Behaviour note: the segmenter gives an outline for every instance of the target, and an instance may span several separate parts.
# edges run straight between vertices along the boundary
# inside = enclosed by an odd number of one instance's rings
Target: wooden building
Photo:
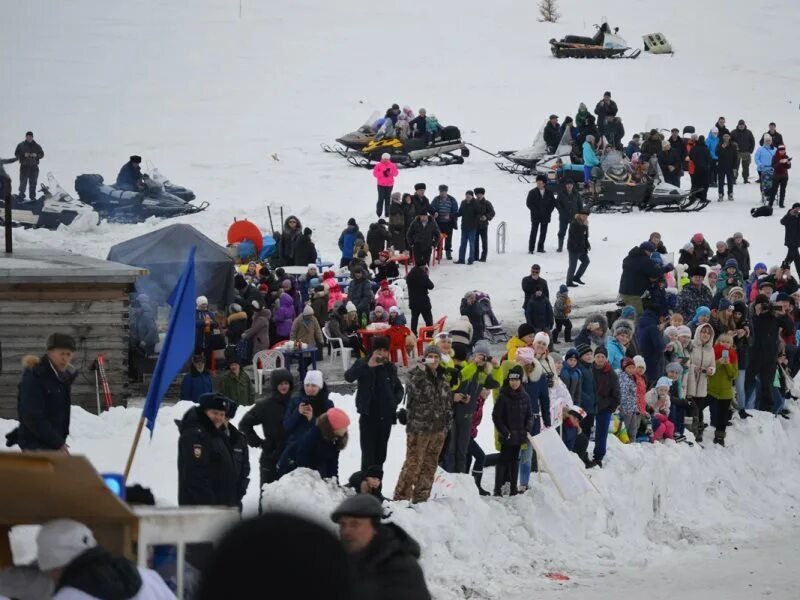
[[[17,418],[17,388],[22,370],[22,358],[27,354],[44,355],[47,336],[56,331],[74,336],[77,348],[72,362],[79,372],[72,388],[73,402],[92,412],[97,410],[94,364],[99,353],[105,356],[107,376],[115,405],[127,399],[129,382],[128,369],[129,337],[128,330],[129,296],[138,277],[148,272],[143,269],[51,249],[20,249],[11,254],[0,253],[0,343],[2,347],[2,371],[0,375],[0,418]]]

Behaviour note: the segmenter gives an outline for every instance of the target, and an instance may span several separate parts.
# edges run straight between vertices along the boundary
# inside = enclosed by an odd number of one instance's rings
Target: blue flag
[[[156,364],[143,411],[147,428],[153,433],[156,417],[165,393],[186,362],[193,352],[195,340],[195,257],[196,247],[192,246],[188,259],[179,279],[168,300],[171,310],[167,332]]]

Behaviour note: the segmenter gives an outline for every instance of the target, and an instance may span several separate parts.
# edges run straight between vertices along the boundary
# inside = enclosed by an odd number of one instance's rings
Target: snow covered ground
[[[4,88],[5,126],[0,131],[4,158],[31,128],[46,152],[41,172],[51,171],[71,192],[76,174],[99,173],[111,180],[130,154],[141,154],[177,183],[187,185],[212,206],[205,213],[182,218],[222,244],[232,218],[247,218],[268,229],[266,207],[296,215],[311,229],[324,259],[337,260],[337,236],[352,215],[365,230],[374,217],[375,191],[372,175],[318,149],[393,102],[426,108],[446,124],[458,124],[467,140],[491,151],[527,146],[547,114],[574,114],[581,100],[591,106],[610,89],[628,132],[693,124],[704,134],[722,114],[732,126],[743,117],[758,137],[774,119],[792,154],[798,151],[798,60],[791,51],[800,3],[676,0],[604,1],[602,11],[634,47],[642,34],[661,30],[677,50],[673,57],[641,55],[636,61],[557,61],[550,56],[547,40],[570,33],[590,35],[601,9],[576,0],[561,0],[562,23],[538,24],[535,1],[448,0],[377,4],[365,0],[264,2],[238,0],[143,0],[136,2],[29,0],[6,6],[2,58],[10,84]],[[602,598],[627,594],[667,595],[796,598],[797,563],[779,564],[797,545],[799,424],[761,416],[735,426],[727,449],[678,446],[610,446],[608,468],[591,475],[601,494],[578,504],[563,503],[545,476],[532,495],[503,501],[476,498],[469,479],[444,488],[445,498],[421,507],[396,507],[394,517],[424,544],[423,562],[437,599],[519,597],[550,590],[553,598]],[[434,316],[454,314],[465,289],[490,291],[497,314],[515,328],[522,308],[519,281],[534,260],[553,284],[563,282],[567,257],[554,253],[555,231],[551,230],[547,255],[526,255],[529,218],[524,202],[528,187],[493,167],[493,158],[475,150],[464,166],[402,170],[395,189],[408,192],[418,180],[427,183],[431,198],[441,182],[460,200],[464,190],[482,185],[509,229],[508,254],[495,256],[492,228],[490,262],[467,268],[447,264],[435,269]],[[622,256],[656,229],[670,250],[676,250],[699,230],[712,242],[743,230],[754,260],[776,265],[784,255],[779,219],[750,219],[759,194],[753,185],[736,187],[736,200],[684,215],[595,215],[591,217],[592,263],[585,279],[591,284],[572,293],[578,309],[615,297]],[[99,470],[121,471],[138,413],[119,408],[97,418],[75,408],[71,446],[89,456]],[[163,409],[153,441],[142,443],[132,476],[166,502],[175,502],[176,420],[189,406]],[[154,221],[139,225],[80,226],[56,231],[15,231],[17,245],[63,247],[104,259],[111,245],[168,224]],[[307,506],[323,518],[342,493],[301,472],[270,488],[269,499],[277,504]],[[393,436],[386,472],[388,492],[394,484],[403,458],[405,436],[399,427]],[[356,431],[341,462],[347,476],[359,463]],[[543,577],[546,572],[565,572],[571,581],[557,585]],[[245,507],[252,512],[258,495],[255,482],[249,490]],[[484,424],[479,435],[484,447],[491,447],[491,428]],[[352,398],[335,399],[353,413]],[[4,420],[0,434],[14,425]]]

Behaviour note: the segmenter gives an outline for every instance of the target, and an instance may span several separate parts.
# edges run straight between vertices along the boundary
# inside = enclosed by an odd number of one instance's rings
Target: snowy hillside
[[[32,0],[6,8],[12,24],[3,43],[3,59],[11,68],[5,104],[13,117],[0,132],[0,144],[8,155],[27,129],[33,129],[46,152],[41,171],[51,170],[70,191],[77,173],[100,173],[111,180],[130,154],[140,154],[160,167],[173,181],[190,186],[212,206],[206,213],[182,218],[221,242],[232,218],[249,218],[267,229],[266,204],[298,215],[313,231],[324,258],[337,259],[336,238],[351,215],[365,228],[374,217],[375,191],[372,175],[320,150],[319,145],[359,126],[373,110],[383,110],[393,102],[427,108],[445,123],[458,124],[467,140],[492,151],[526,146],[548,113],[574,114],[581,100],[592,106],[606,89],[612,90],[628,133],[647,128],[693,125],[705,133],[721,114],[733,122],[744,117],[757,134],[775,119],[792,153],[800,145],[794,132],[800,122],[797,60],[779,44],[793,38],[800,4],[675,0],[667,12],[660,0],[603,2],[603,12],[631,45],[641,47],[641,34],[661,30],[673,44],[677,54],[618,61],[555,60],[546,41],[569,33],[590,35],[602,15],[577,0],[561,0],[562,23],[539,23],[533,1],[411,0],[398,7],[357,0],[326,3],[242,1],[242,18],[237,0],[109,2]],[[578,307],[591,297],[611,299],[616,291],[619,261],[630,246],[658,228],[671,251],[684,244],[696,229],[713,242],[742,229],[753,244],[752,256],[775,264],[782,256],[782,246],[768,243],[777,219],[752,220],[748,214],[759,194],[752,185],[736,187],[736,203],[711,206],[698,215],[604,215],[591,217],[592,264],[586,278],[592,285],[575,292]],[[528,213],[523,203],[528,187],[493,167],[493,158],[475,150],[464,166],[403,170],[394,189],[405,191],[421,180],[431,188],[446,182],[459,200],[466,189],[482,185],[509,229],[509,254],[468,271],[474,286],[492,291],[499,314],[514,321],[519,313],[519,293],[498,287],[498,272],[518,280],[527,270]],[[165,224],[156,222],[139,225],[106,225],[79,232],[17,232],[19,244],[62,246],[103,258],[112,244]],[[435,276],[434,313],[456,310],[453,294],[461,295],[467,286],[458,267],[448,265]],[[555,254],[536,257],[550,280],[562,281],[567,258]]]
[[[139,154],[212,206],[204,213],[180,219],[222,243],[233,217],[250,219],[269,231],[266,207],[294,214],[310,227],[323,258],[338,262],[336,241],[349,216],[356,218],[364,231],[375,217],[375,187],[372,175],[319,148],[359,126],[370,114],[395,102],[436,113],[442,123],[459,125],[466,140],[490,151],[525,147],[549,113],[574,115],[581,100],[591,107],[610,89],[628,133],[691,124],[704,134],[722,114],[733,124],[743,117],[757,136],[776,120],[791,155],[800,153],[800,60],[791,49],[800,17],[800,3],[772,0],[606,0],[600,4],[577,0],[559,0],[563,19],[557,24],[539,23],[535,0],[406,0],[402,3],[241,0],[216,0],[141,0],[137,2],[29,0],[5,4],[0,58],[5,68],[0,156],[9,157],[28,128],[46,151],[41,173],[51,171],[70,192],[77,174],[98,172],[111,181],[130,154]],[[781,536],[771,568],[785,571],[782,581],[757,581],[757,597],[790,598],[798,526],[800,424],[760,415],[732,428],[727,449],[665,445],[625,447],[611,443],[606,468],[591,473],[600,493],[583,503],[564,503],[547,477],[534,478],[534,493],[508,500],[478,499],[470,480],[458,480],[439,500],[418,507],[395,506],[393,518],[422,542],[424,567],[437,600],[461,598],[519,600],[558,587],[543,576],[549,572],[566,572],[580,595],[586,584],[613,597],[671,597],[667,582],[680,579],[686,563],[713,557],[707,546],[754,545],[761,535]],[[555,223],[551,225],[546,255],[527,256],[529,215],[524,202],[529,187],[495,168],[493,158],[474,149],[464,166],[402,170],[394,190],[411,191],[415,182],[427,182],[429,193],[444,182],[459,200],[466,189],[482,186],[509,230],[508,253],[497,257],[491,228],[489,262],[468,268],[446,263],[434,271],[433,316],[454,315],[464,290],[478,288],[491,293],[496,313],[514,330],[522,317],[519,281],[533,261],[541,264],[547,280],[562,284],[568,259],[555,251]],[[585,286],[571,293],[578,310],[615,298],[621,260],[630,247],[659,230],[669,250],[677,250],[698,230],[712,243],[740,230],[751,243],[752,260],[778,264],[785,254],[779,217],[753,220],[748,211],[759,203],[757,186],[736,186],[736,202],[713,203],[701,213],[600,215],[590,217],[591,261]],[[641,47],[641,34],[663,31],[677,54],[615,61],[555,60],[546,42],[568,34],[589,35],[604,14],[633,47]],[[75,408],[71,447],[89,456],[99,470],[121,471],[139,413],[117,408],[97,418]],[[184,403],[162,410],[153,441],[142,444],[132,476],[167,502],[176,501],[176,419],[189,407]],[[79,226],[58,231],[14,231],[19,246],[63,247],[104,259],[111,245],[170,223],[154,221],[138,225]],[[323,519],[342,494],[306,473],[297,473],[268,489],[269,502],[305,507]],[[395,428],[386,467],[387,493],[394,486],[406,446],[403,431]],[[728,592],[746,590],[745,574],[758,563],[748,555],[726,582]],[[359,464],[357,430],[342,458],[341,474],[349,475]],[[251,454],[254,478],[244,505],[249,512],[257,506],[257,454]],[[493,444],[487,417],[478,438],[486,449]],[[351,397],[335,399],[354,415]],[[800,200],[790,179],[788,201]],[[0,437],[14,425],[0,420]]]

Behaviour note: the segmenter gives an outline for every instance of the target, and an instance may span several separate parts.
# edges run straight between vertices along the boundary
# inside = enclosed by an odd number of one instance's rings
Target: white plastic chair
[[[255,391],[258,395],[262,393],[264,376],[269,374],[274,370],[285,367],[285,358],[282,352],[278,350],[263,350],[256,353],[253,357],[252,367]],[[259,360],[262,364],[262,369],[257,368]]]
[[[345,346],[342,339],[337,337],[331,337],[327,322],[322,331],[328,347],[329,355],[333,358],[338,356],[341,357],[343,370],[347,370],[349,367],[351,359],[352,348]]]

